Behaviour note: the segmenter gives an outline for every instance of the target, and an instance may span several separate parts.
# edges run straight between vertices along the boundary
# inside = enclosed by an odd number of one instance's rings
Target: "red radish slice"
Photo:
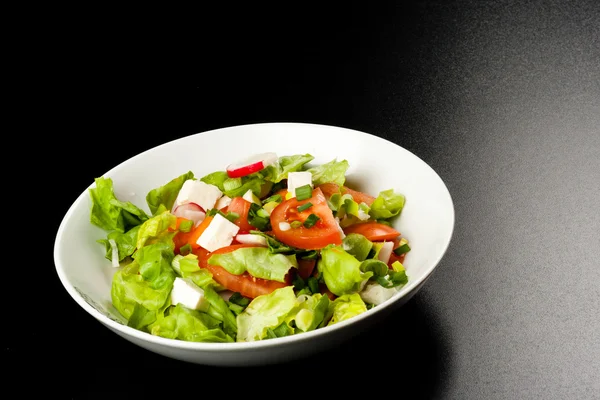
[[[231,164],[226,168],[227,173],[230,178],[239,178],[259,171],[276,162],[278,158],[275,152],[265,152],[267,153],[258,154],[236,163]]]
[[[194,225],[197,226],[200,222],[204,220],[206,214],[205,213],[200,206],[194,203],[187,203],[176,207],[172,213],[176,216],[188,219],[194,221]]]

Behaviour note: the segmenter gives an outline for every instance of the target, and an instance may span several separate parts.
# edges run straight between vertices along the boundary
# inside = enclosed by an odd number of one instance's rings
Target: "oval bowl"
[[[104,256],[104,247],[96,243],[107,234],[90,223],[91,200],[87,189],[78,196],[62,220],[55,237],[54,258],[57,273],[65,289],[83,310],[113,332],[134,344],[153,352],[179,360],[206,365],[235,366],[271,364],[308,356],[350,338],[395,308],[404,304],[423,286],[443,257],[449,247],[455,223],[454,207],[450,193],[439,175],[423,160],[397,144],[368,133],[339,127],[301,123],[263,123],[222,128],[195,134],[171,141],[138,154],[107,171],[103,176],[112,178],[115,194],[119,200],[128,201],[149,212],[145,199],[145,193],[190,170],[198,177],[224,168],[230,163],[256,153],[272,151],[281,156],[308,153],[315,157],[311,164],[322,164],[335,158],[348,160],[347,181],[348,186],[376,195],[379,191],[392,188],[406,196],[406,203],[394,226],[410,243],[411,249],[403,263],[410,281],[389,300],[351,319],[313,331],[285,337],[252,342],[218,343],[199,343],[163,338],[129,327],[111,303],[110,286],[115,269]],[[88,189],[95,186],[93,179]]]

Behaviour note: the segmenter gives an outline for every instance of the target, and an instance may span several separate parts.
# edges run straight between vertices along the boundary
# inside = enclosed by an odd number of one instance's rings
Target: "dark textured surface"
[[[59,378],[50,385],[72,399],[92,391],[152,393],[160,380],[183,381],[180,393],[196,390],[204,397],[207,382],[243,382],[238,386],[216,386],[225,398],[244,396],[257,388],[266,396],[286,396],[286,391],[311,397],[330,392],[343,399],[362,387],[374,396],[447,399],[600,399],[600,273],[598,232],[600,224],[600,2],[590,1],[409,2],[380,8],[335,10],[281,9],[276,18],[242,12],[235,18],[206,17],[183,36],[185,41],[141,28],[109,34],[103,22],[86,26],[77,43],[61,41],[64,52],[76,57],[61,67],[61,78],[52,85],[70,100],[53,117],[62,131],[78,135],[78,140],[52,160],[58,165],[58,192],[41,264],[44,307],[36,318],[27,318],[31,328],[4,329],[15,336],[6,341],[4,360],[20,365],[30,375],[60,368]],[[51,242],[64,212],[95,177],[137,153],[172,139],[206,130],[245,123],[282,121],[311,122],[347,127],[386,137],[411,151],[431,165],[445,181],[455,201],[456,229],[449,251],[428,283],[408,304],[358,338],[319,356],[280,366],[227,369],[184,364],[136,348],[91,319],[64,291],[54,271]],[[312,386],[322,381],[325,390]]]

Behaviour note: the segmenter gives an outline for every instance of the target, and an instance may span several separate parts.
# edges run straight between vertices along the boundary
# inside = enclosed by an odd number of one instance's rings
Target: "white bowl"
[[[410,240],[411,249],[403,263],[410,281],[389,300],[351,319],[306,333],[255,342],[216,343],[197,343],[164,338],[128,327],[111,303],[110,288],[115,269],[104,256],[104,248],[96,242],[107,234],[90,223],[91,202],[88,189],[79,195],[62,220],[55,239],[54,258],[58,275],[66,290],[81,307],[105,326],[127,340],[150,351],[179,360],[202,364],[229,366],[268,364],[310,355],[351,337],[379,317],[408,301],[429,278],[449,247],[454,227],[454,208],[450,193],[442,180],[430,166],[411,152],[389,141],[364,132],[331,126],[297,123],[266,123],[223,128],[187,136],[155,147],[125,161],[108,171],[102,176],[112,178],[116,197],[123,201],[130,201],[149,213],[145,200],[146,193],[187,171],[192,171],[198,177],[225,168],[228,163],[258,153],[273,151],[280,155],[309,153],[315,157],[311,164],[328,162],[335,158],[348,160],[350,166],[347,172],[348,186],[370,193],[392,188],[406,196],[406,204],[394,227]]]

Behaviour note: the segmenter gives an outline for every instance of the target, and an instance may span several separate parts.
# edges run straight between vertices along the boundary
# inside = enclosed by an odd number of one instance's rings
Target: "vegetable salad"
[[[106,258],[115,268],[111,289],[111,302],[131,327],[155,335],[178,340],[202,342],[249,342],[303,333],[338,323],[358,315],[386,301],[409,281],[403,262],[410,249],[408,240],[392,227],[393,220],[399,217],[405,203],[405,196],[388,188],[372,195],[346,186],[347,160],[336,160],[312,166],[313,155],[307,154],[278,156],[274,153],[265,153],[201,177],[189,171],[148,192],[145,198],[149,212],[128,201],[121,201],[115,195],[111,178],[95,178],[95,187],[89,189],[91,201],[90,222],[106,231],[106,236],[97,240],[104,248]]]

